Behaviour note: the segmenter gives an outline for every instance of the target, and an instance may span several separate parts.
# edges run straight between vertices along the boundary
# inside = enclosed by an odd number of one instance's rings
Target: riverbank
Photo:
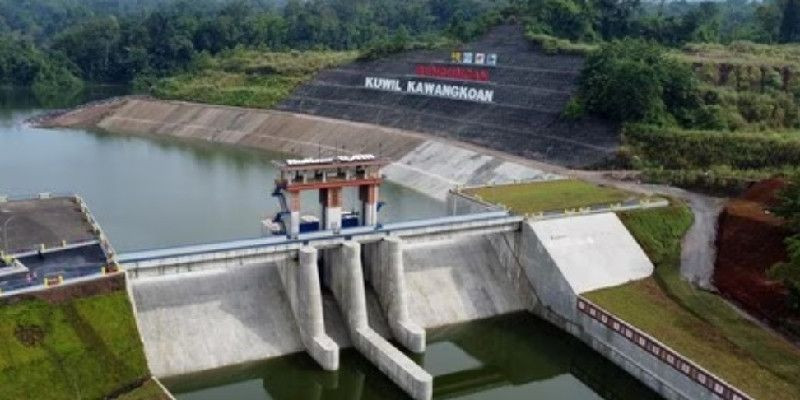
[[[423,134],[374,125],[278,111],[207,105],[136,97],[122,97],[107,102],[91,104],[37,121],[39,126],[96,129],[121,134],[167,137],[231,145],[283,153],[304,157],[313,157],[343,154],[370,153],[390,158],[394,161],[384,172],[389,180],[443,201],[450,189],[460,185],[498,184],[524,180],[549,180],[562,178],[559,174],[530,166],[492,152],[450,141],[433,139]]]

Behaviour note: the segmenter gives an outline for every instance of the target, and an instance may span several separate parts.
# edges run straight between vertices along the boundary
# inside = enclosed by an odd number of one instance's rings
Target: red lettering
[[[415,67],[415,74],[419,76],[438,78],[479,81],[485,82],[490,80],[490,74],[488,69],[482,68],[474,68],[454,66],[423,64],[417,64]]]

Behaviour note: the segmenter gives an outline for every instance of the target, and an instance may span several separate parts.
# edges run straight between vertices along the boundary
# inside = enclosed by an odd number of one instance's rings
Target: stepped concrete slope
[[[184,374],[273,357],[304,350],[288,299],[283,291],[277,263],[243,266],[232,270],[222,269],[196,273],[137,279],[132,280],[131,289],[135,303],[138,323],[150,369],[154,375],[161,377]]]
[[[523,310],[527,308],[525,303],[504,271],[505,268],[492,242],[494,234],[486,236],[478,235],[439,240],[429,240],[406,243],[403,254],[409,314],[412,320],[426,329]]]
[[[416,68],[419,64],[452,67],[480,67],[476,65],[452,64],[451,49],[413,51],[374,61],[354,63],[320,73],[315,80],[297,89],[291,97],[277,107],[283,110],[332,117],[433,134],[564,166],[581,167],[598,163],[612,156],[619,145],[618,126],[591,117],[578,121],[565,121],[560,114],[575,91],[577,78],[583,63],[582,57],[571,55],[546,55],[525,39],[520,26],[500,26],[481,39],[463,46],[464,51],[498,54],[497,66],[485,66],[489,73],[488,81],[475,81],[419,76]],[[406,80],[461,85],[493,91],[492,102],[477,102],[408,93],[405,84]],[[397,79],[400,85],[379,90],[367,88],[367,78]]]
[[[437,199],[444,200],[449,189],[457,185],[511,182],[515,180],[556,179],[560,176],[506,160],[502,157],[451,142],[431,140],[422,134],[374,125],[286,112],[206,105],[132,97],[125,97],[106,103],[92,105],[63,114],[46,121],[47,126],[70,127],[78,126],[96,128],[115,133],[181,138],[234,145],[311,157],[349,153],[374,153],[390,158],[395,162],[384,170],[388,180],[422,192]]]

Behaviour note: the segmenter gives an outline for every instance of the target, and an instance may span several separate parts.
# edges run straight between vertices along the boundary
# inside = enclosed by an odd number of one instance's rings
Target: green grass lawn
[[[765,330],[744,318],[717,295],[695,289],[679,277],[680,241],[693,219],[688,209],[682,205],[659,209],[643,210],[621,213],[621,219],[656,264],[656,271],[653,277],[618,287],[589,293],[585,297],[650,334],[757,399],[764,400],[779,400],[800,398],[800,350],[781,338]]]
[[[52,304],[39,300],[26,300],[16,304],[0,306],[0,394],[0,398],[15,399],[59,400],[64,399],[100,399],[138,382],[150,376],[128,298],[124,290],[112,293],[73,300],[60,304]]]
[[[617,203],[640,197],[639,195],[614,188],[599,186],[579,180],[555,180],[553,181],[537,182],[503,185],[464,190],[466,194],[478,197],[483,200],[491,203],[503,205],[515,213],[522,214],[571,209],[596,205]]]
[[[193,71],[156,81],[150,89],[156,97],[214,104],[260,108],[271,108],[289,96],[296,87],[310,80],[317,72],[355,60],[358,52],[310,51],[272,52],[238,49],[222,53],[218,56],[205,58],[198,61]]]

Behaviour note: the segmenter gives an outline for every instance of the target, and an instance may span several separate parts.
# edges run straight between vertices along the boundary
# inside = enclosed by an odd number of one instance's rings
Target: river
[[[118,252],[261,236],[260,220],[277,212],[278,204],[269,196],[276,171],[271,161],[284,156],[213,145],[119,135],[75,129],[37,129],[25,124],[26,119],[46,111],[26,92],[0,91],[0,194],[19,196],[43,192],[79,194],[84,198]],[[658,399],[655,394],[583,344],[530,314],[516,314],[429,331],[429,346],[425,354],[412,356],[434,375],[435,398],[482,399]],[[284,399],[403,399],[403,393],[353,350],[343,351],[340,371],[323,373],[309,357],[302,353],[250,365],[238,366],[214,372],[167,380],[167,384],[180,400],[233,399],[243,400]],[[380,194],[387,204],[379,217],[386,222],[444,215],[445,205],[412,190],[386,182]],[[117,94],[118,89],[108,88],[89,93],[82,101]],[[317,198],[311,194],[303,199],[303,209],[318,214]],[[347,194],[345,206],[355,206],[355,193]]]

